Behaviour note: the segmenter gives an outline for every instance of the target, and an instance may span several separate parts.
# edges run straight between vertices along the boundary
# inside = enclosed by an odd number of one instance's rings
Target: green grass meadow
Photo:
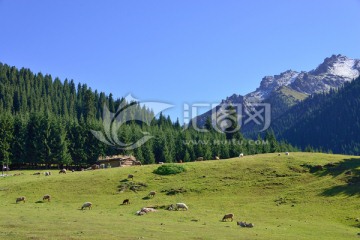
[[[360,239],[360,222],[355,220],[360,217],[360,158],[352,156],[311,153],[291,153],[287,156],[274,153],[223,160],[183,163],[187,171],[174,175],[163,176],[152,173],[159,165],[140,166],[58,174],[57,170],[52,170],[52,176],[32,175],[35,171],[11,171],[10,174],[23,173],[19,176],[0,177],[0,239],[154,239],[300,239],[335,239]],[[162,209],[142,216],[134,215],[141,207],[173,204],[183,201],[189,207],[189,211],[170,211]],[[148,186],[136,192],[129,190],[120,193],[120,185],[133,181],[127,179],[128,174],[133,174],[135,183],[144,183]],[[234,222],[221,222],[222,216],[227,213],[235,213]],[[236,225],[236,221],[244,221],[253,223],[255,228],[242,228]],[[93,202],[92,210],[79,210],[85,201]],[[167,196],[166,191],[182,188],[185,192]],[[41,197],[48,193],[53,197],[50,202],[43,202]],[[21,196],[26,196],[26,203],[15,203],[15,199]],[[157,191],[154,198],[145,198],[150,191]],[[122,206],[122,200],[129,198],[132,204]],[[324,167],[331,162],[335,165],[330,167]],[[324,166],[316,171],[316,165]],[[351,186],[347,182],[355,182]]]

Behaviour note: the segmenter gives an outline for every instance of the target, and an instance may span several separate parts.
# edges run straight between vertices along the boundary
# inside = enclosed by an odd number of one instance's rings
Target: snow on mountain
[[[259,87],[255,91],[245,95],[245,100],[252,101],[263,101],[273,92],[277,90],[281,87],[286,86],[293,90],[303,93],[310,94],[324,91],[328,91],[332,88],[340,87],[344,82],[352,80],[360,76],[360,60],[356,59],[352,59],[339,54],[340,55],[333,55],[330,57],[325,59],[323,63],[319,65],[316,69],[308,72],[303,71],[299,73],[295,71],[289,70],[284,72],[279,75],[263,77]]]
[[[249,93],[244,96],[234,94],[222,101],[220,105],[232,103],[235,104],[242,104],[244,108],[250,108],[253,102],[266,102],[269,97],[278,90],[283,87],[287,87],[288,90],[294,94],[298,93],[302,96],[309,95],[320,92],[326,92],[333,88],[341,87],[344,83],[352,80],[360,76],[360,59],[352,59],[339,54],[324,59],[324,61],[315,69],[308,72],[304,71],[299,72],[291,70],[288,70],[278,75],[270,76],[266,76],[262,79],[259,87],[254,91]],[[200,126],[204,124],[207,117],[211,115],[211,111],[195,117]],[[272,106],[274,109],[278,106]]]
[[[299,74],[298,72],[290,70],[284,72],[279,75],[271,76],[265,76],[262,80],[260,84],[260,87],[255,90],[255,91],[245,95],[245,99],[249,101],[260,101],[265,99],[274,91],[278,89],[283,86],[287,86],[293,82],[294,82],[296,78]]]
[[[317,75],[322,75],[326,74],[333,75],[345,78],[350,81],[355,78],[359,76],[360,69],[359,66],[359,60],[347,58],[346,56],[340,55],[333,55],[329,58],[326,58],[323,63],[318,66],[315,70],[309,72],[312,74]]]

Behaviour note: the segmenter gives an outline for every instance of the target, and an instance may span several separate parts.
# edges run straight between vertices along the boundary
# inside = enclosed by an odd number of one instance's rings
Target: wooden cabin
[[[124,167],[129,166],[140,165],[142,164],[138,161],[137,161],[135,157],[130,155],[131,156],[123,155],[115,155],[113,156],[108,156],[102,157],[102,156],[98,158],[98,164],[104,164],[106,168],[107,167]]]

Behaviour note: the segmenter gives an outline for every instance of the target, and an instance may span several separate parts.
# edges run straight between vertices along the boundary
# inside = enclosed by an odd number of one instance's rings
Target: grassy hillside
[[[284,86],[271,93],[271,95],[263,102],[270,104],[271,108],[271,120],[272,122],[285,113],[294,106],[298,104],[302,101],[308,97],[308,95],[295,91],[285,86]],[[260,126],[252,122],[242,125],[241,131],[245,136],[256,139],[258,135],[263,126]],[[271,123],[271,127],[273,128],[273,123]]]
[[[271,154],[252,156],[227,160],[185,163],[186,172],[170,176],[159,176],[151,172],[159,166],[155,165],[69,173],[63,176],[52,170],[52,176],[30,175],[35,171],[22,171],[23,175],[0,178],[0,239],[335,239],[357,239],[360,225],[355,219],[360,217],[359,184],[360,158],[351,156],[308,153],[291,153],[290,156]],[[189,207],[189,211],[172,211],[162,210],[142,216],[136,216],[135,212],[146,206],[165,205],[184,201]],[[146,183],[147,187],[137,192],[127,190],[120,192],[120,185],[132,182],[126,180],[129,173],[134,175],[134,182]],[[223,215],[231,212],[235,214],[235,222],[220,222]],[[254,228],[241,228],[236,225],[236,221],[246,221],[255,224]],[[163,191],[183,188],[186,192],[168,196]],[[79,210],[84,201],[92,201],[93,210]],[[22,195],[26,196],[28,202],[15,204],[15,199]],[[157,196],[147,200],[146,196],[151,189],[157,191]],[[44,194],[50,194],[53,198],[51,202],[41,202]],[[120,205],[125,198],[130,198],[131,205]],[[355,183],[348,186],[347,182]],[[347,171],[351,169],[351,175]]]
[[[301,101],[307,98],[308,96],[308,95],[291,89],[285,86],[283,87],[282,87],[277,91],[280,93],[281,93],[286,96],[292,98],[296,101]]]

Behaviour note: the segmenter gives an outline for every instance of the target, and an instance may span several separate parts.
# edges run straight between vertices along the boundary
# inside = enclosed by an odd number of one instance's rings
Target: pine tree
[[[222,159],[226,159],[230,157],[229,152],[229,148],[227,143],[226,141],[220,144],[220,155]]]
[[[86,133],[86,127],[83,119],[80,119],[80,124],[76,121],[71,122],[68,126],[68,134],[67,139],[69,139],[69,144],[68,146],[71,157],[75,165],[80,166],[84,166],[87,164],[87,160],[88,158],[87,153],[85,147],[87,141],[86,138],[87,134]]]
[[[16,116],[14,120],[14,129],[12,145],[11,147],[12,163],[18,166],[23,164],[26,162],[25,141],[25,134],[27,123],[25,119],[20,116]]]
[[[0,117],[0,159],[2,163],[3,166],[9,166],[11,163],[11,143],[14,136],[13,135],[13,119],[11,115],[5,114]]]
[[[32,113],[30,117],[29,121],[27,125],[25,136],[25,147],[27,163],[34,165],[37,165],[42,157],[41,155],[42,147],[42,142],[41,127],[42,129],[41,122],[41,118],[39,114]]]
[[[155,157],[153,151],[152,143],[150,142],[153,140],[149,140],[151,141],[148,141],[142,146],[143,150],[142,152],[144,160],[143,163],[146,164],[154,164],[155,162]]]
[[[209,118],[206,118],[206,121],[204,126],[206,130],[207,129],[209,131],[213,131],[213,129],[211,117],[207,117]]]
[[[91,89],[87,89],[85,93],[83,107],[83,115],[86,122],[90,121],[94,119],[96,114],[95,111],[95,102],[93,92],[92,94]]]
[[[56,121],[55,121],[52,128],[51,143],[51,158],[49,163],[52,164],[56,163],[62,165],[68,165],[72,163],[72,161],[71,156],[69,152],[67,138],[66,140],[67,134],[65,129],[63,126],[61,119]]]
[[[265,139],[270,145],[270,151],[271,153],[278,152],[279,150],[279,148],[277,140],[276,140],[274,132],[271,130],[269,130],[266,132]]]

